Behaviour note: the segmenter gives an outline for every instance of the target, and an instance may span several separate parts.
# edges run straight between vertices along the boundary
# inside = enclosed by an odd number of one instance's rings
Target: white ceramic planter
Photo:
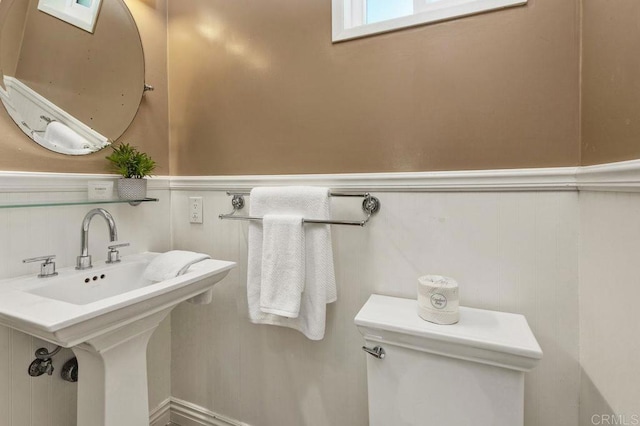
[[[117,181],[117,189],[119,198],[127,200],[140,200],[146,198],[147,190],[147,179],[122,178]]]

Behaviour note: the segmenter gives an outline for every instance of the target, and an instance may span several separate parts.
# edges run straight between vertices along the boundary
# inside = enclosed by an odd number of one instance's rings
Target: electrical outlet
[[[199,223],[199,224],[203,223],[203,197],[189,197],[189,217],[190,223]]]

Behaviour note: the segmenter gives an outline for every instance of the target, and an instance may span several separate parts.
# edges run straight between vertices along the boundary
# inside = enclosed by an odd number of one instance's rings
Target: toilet
[[[524,421],[524,374],[536,366],[542,357],[542,351],[523,315],[460,307],[460,322],[453,325],[438,325],[425,321],[418,316],[416,300],[376,295],[372,295],[354,319],[365,341],[364,349],[367,353],[369,426],[522,426]]]

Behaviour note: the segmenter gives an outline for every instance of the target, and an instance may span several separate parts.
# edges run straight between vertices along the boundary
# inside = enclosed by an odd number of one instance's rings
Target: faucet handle
[[[111,245],[108,246],[109,251],[107,255],[107,259],[106,263],[115,263],[120,262],[120,258],[118,248],[120,248],[130,246],[130,243],[126,242],[124,243],[118,243]]]
[[[118,248],[130,246],[130,243],[126,242],[122,243],[119,243],[111,245],[110,244],[107,248],[110,250],[114,250]]]
[[[55,259],[56,255],[45,255],[47,256],[42,256],[31,258],[24,259],[23,262],[24,263],[43,262],[40,267],[40,273],[37,277],[42,278],[50,277],[58,275],[55,269],[55,262],[52,260]]]
[[[40,261],[44,261],[46,263],[50,263],[54,258],[55,260],[56,255],[46,255],[44,256],[40,256],[31,258],[23,259],[22,263],[31,263]]]

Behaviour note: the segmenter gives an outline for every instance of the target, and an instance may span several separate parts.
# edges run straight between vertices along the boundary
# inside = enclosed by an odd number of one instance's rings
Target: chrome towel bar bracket
[[[380,209],[380,200],[369,193],[348,193],[330,192],[331,197],[359,197],[364,199],[362,203],[362,208],[366,216],[365,219],[359,221],[341,220],[326,220],[310,219],[304,218],[303,223],[327,224],[334,225],[365,226],[369,221],[372,215],[376,214]],[[245,204],[244,196],[250,195],[250,192],[234,192],[228,191],[227,195],[232,197],[231,203],[234,210],[228,214],[223,214],[219,215],[219,219],[238,220],[261,221],[262,217],[246,216],[240,216],[235,214],[244,208]]]

